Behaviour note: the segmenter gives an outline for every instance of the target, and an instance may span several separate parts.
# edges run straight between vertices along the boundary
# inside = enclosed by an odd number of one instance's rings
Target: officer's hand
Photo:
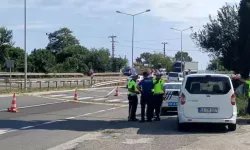
[[[165,99],[166,98],[166,94],[163,94],[163,99]]]

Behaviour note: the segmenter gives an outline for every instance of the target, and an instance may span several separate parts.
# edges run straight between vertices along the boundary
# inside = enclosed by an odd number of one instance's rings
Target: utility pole
[[[164,45],[164,52],[163,50],[164,54],[163,52],[165,58],[166,54],[165,47],[165,45],[169,43],[166,42],[161,43]]]
[[[113,44],[117,41],[113,40],[118,36],[112,36],[114,35],[108,37],[112,39],[111,43],[112,41],[112,58],[114,58],[115,45]]]

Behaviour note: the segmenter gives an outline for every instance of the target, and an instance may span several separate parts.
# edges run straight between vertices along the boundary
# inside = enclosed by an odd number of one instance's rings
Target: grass
[[[246,108],[247,108],[248,104],[248,97],[242,96],[240,96],[236,98],[236,102],[237,106],[238,114],[239,117],[249,117],[249,115]]]

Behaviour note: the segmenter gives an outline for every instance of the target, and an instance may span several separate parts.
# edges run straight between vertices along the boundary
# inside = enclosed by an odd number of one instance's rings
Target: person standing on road
[[[165,82],[162,78],[161,80],[161,74],[162,73],[158,72],[156,74],[156,79],[153,80],[154,87],[153,92],[154,106],[155,114],[156,116],[155,121],[160,121],[160,113],[163,100],[163,99],[165,96]]]
[[[137,94],[140,94],[139,89],[138,91],[136,81],[138,77],[138,75],[136,74],[132,74],[132,78],[129,82],[128,85],[128,89],[129,95],[128,93],[129,108],[129,112],[128,121],[138,121],[138,119],[136,119],[136,112],[138,103],[138,99]]]
[[[147,109],[146,114],[147,118],[147,122],[152,122],[153,113],[154,107],[152,102],[152,98],[153,94],[152,95],[152,90],[154,87],[153,81],[150,77],[149,79],[149,73],[147,72],[143,72],[143,80],[139,83],[137,87],[140,91],[141,95],[141,102],[140,100],[141,108],[141,118],[140,122],[145,122],[145,109],[147,104]]]

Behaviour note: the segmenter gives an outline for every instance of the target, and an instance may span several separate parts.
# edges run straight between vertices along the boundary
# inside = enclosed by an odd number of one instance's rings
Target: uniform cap
[[[162,74],[160,72],[156,72],[156,76],[161,76]]]

